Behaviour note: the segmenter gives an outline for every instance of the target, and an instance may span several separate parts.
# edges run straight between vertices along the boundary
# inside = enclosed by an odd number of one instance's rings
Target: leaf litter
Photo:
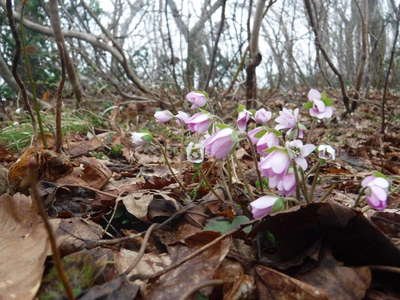
[[[233,195],[227,195],[217,183],[221,173],[217,166],[209,162],[204,163],[201,170],[183,161],[176,136],[163,135],[161,142],[168,140],[172,171],[183,182],[193,200],[190,204],[163,162],[162,153],[151,147],[136,147],[129,142],[129,133],[103,133],[89,136],[73,135],[66,144],[66,155],[60,155],[44,148],[28,148],[19,156],[1,145],[0,160],[9,171],[5,178],[12,196],[5,194],[0,197],[0,258],[0,295],[14,296],[18,299],[62,299],[64,293],[51,261],[47,234],[28,197],[14,191],[28,193],[28,187],[24,181],[31,156],[39,158],[40,175],[39,190],[48,212],[63,258],[63,264],[76,296],[83,299],[180,299],[184,296],[188,299],[319,299],[356,299],[400,296],[400,272],[399,167],[400,140],[396,135],[386,136],[384,141],[372,137],[375,125],[367,108],[361,108],[360,115],[354,115],[352,119],[340,120],[338,126],[325,125],[312,132],[311,141],[323,135],[329,136],[339,152],[339,159],[322,167],[320,180],[324,189],[315,191],[320,199],[323,195],[323,190],[336,183],[332,193],[325,202],[298,206],[273,214],[249,225],[248,195],[245,191],[246,184],[256,185],[256,176],[250,150],[245,146],[237,150],[236,157],[241,161],[239,174],[232,174]],[[371,170],[382,169],[393,176],[393,189],[389,208],[382,212],[368,210],[363,202],[361,211],[351,208],[359,188],[358,180]],[[208,184],[201,179],[201,172],[208,173]],[[113,121],[115,126],[119,116],[115,114]],[[348,130],[355,123],[356,129]],[[278,97],[276,103],[284,101]]]

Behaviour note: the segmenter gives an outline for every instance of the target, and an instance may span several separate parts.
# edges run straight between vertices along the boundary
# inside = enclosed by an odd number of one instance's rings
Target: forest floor
[[[306,109],[302,108],[308,91],[295,93],[261,93],[259,104],[276,114],[284,107],[301,109],[301,123],[308,128],[305,139],[307,143],[332,145],[336,151],[336,160],[327,162],[320,170],[313,203],[286,203],[282,209],[260,220],[253,220],[249,206],[252,199],[265,195],[260,190],[266,187],[258,182],[250,147],[244,141],[235,151],[234,169],[227,173],[220,161],[206,158],[202,164],[197,165],[186,161],[185,146],[189,140],[188,131],[173,121],[168,125],[154,122],[155,105],[99,101],[77,111],[66,109],[63,115],[64,142],[62,155],[54,152],[53,117],[51,110],[44,115],[47,148],[42,146],[29,146],[32,132],[26,115],[14,113],[15,108],[7,107],[0,130],[0,276],[0,299],[67,299],[55,266],[47,232],[32,195],[36,192],[44,204],[61,253],[63,267],[76,299],[400,299],[400,97],[394,94],[389,95],[386,105],[386,135],[381,134],[381,95],[372,91],[351,116],[343,117],[342,103],[335,91],[328,91],[329,96],[335,99],[335,116],[327,122],[313,123]],[[363,197],[356,203],[361,181],[376,170],[389,177],[391,185],[387,208],[382,211],[371,209]],[[225,122],[236,122],[238,99],[214,99],[214,108]],[[167,165],[162,150],[153,143],[140,146],[133,145],[130,133],[144,128],[152,132],[155,140],[166,149]],[[316,174],[310,173],[307,178],[310,187]],[[309,164],[315,163],[319,158],[311,157]]]

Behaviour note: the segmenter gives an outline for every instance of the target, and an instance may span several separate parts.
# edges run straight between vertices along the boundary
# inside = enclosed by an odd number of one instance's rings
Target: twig
[[[189,297],[197,291],[205,287],[224,284],[224,282],[225,281],[216,279],[214,280],[208,280],[201,283],[197,285],[192,288],[181,297],[180,300],[186,300],[191,298]]]
[[[151,234],[154,229],[158,225],[157,223],[153,223],[147,230],[142,243],[140,249],[131,265],[127,268],[123,274],[124,275],[129,275],[129,274],[137,265],[143,256]]]
[[[359,202],[361,198],[364,194],[364,192],[367,188],[368,187],[364,187],[362,188],[361,188],[357,197],[353,205],[353,208],[356,208],[357,207]]]
[[[321,198],[320,202],[324,202],[326,199],[331,193],[336,186],[336,183],[332,185],[331,186],[325,193]]]
[[[129,240],[134,239],[141,236],[145,234],[145,231],[139,233],[133,234],[123,237],[113,239],[109,239],[93,241],[89,241],[85,240],[87,249],[88,248],[94,248],[98,246],[105,245],[114,245]],[[166,220],[155,227],[155,229],[159,229],[165,226],[173,220],[178,216],[186,212],[191,209],[197,205],[204,204],[208,202],[215,201],[213,200],[207,200],[196,204],[192,203],[184,207],[180,210],[176,212]]]
[[[69,300],[74,300],[75,298],[71,287],[69,283],[61,262],[61,256],[58,248],[56,242],[55,236],[52,228],[50,224],[41,199],[39,193],[37,186],[38,181],[37,176],[37,162],[32,160],[29,166],[30,188],[31,196],[33,200],[36,204],[38,211],[42,219],[48,235],[52,251],[54,263],[59,277],[66,292],[67,296]]]
[[[75,187],[87,189],[99,194],[100,194],[114,198],[118,198],[119,196],[120,195],[116,195],[106,192],[102,191],[98,189],[88,186],[76,184],[63,184],[58,187],[58,188],[67,187]]]
[[[108,229],[110,226],[113,219],[114,219],[117,208],[119,201],[115,200],[115,204],[114,205],[112,214],[110,218],[107,222],[107,224],[105,228],[104,227],[104,232],[107,233]]]
[[[313,201],[314,195],[315,190],[317,181],[320,171],[320,162],[318,159],[318,163],[317,163],[315,172],[312,184],[310,191],[309,196],[310,201]],[[308,175],[307,176],[308,178]]]
[[[259,219],[255,219],[253,220],[242,224],[237,228],[232,230],[220,236],[209,243],[203,246],[187,256],[175,263],[171,265],[160,271],[153,274],[148,277],[149,279],[153,279],[158,277],[178,267],[184,263],[195,257],[205,251],[225,238],[243,229],[243,228],[253,224],[259,221]]]

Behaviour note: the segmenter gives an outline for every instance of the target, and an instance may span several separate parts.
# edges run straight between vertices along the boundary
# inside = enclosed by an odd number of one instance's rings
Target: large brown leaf
[[[179,299],[183,292],[196,285],[213,278],[218,268],[230,249],[231,243],[230,237],[227,237],[200,254],[162,276],[148,287],[145,298],[154,300],[157,299]],[[191,236],[185,240],[188,246],[180,245],[176,245],[169,248],[171,259],[175,262],[185,257],[219,236],[218,232],[204,231]]]
[[[6,299],[22,299],[26,300],[33,299],[39,287],[44,267],[45,260],[49,251],[49,244],[46,230],[38,215],[32,209],[30,198],[20,194],[17,194],[12,197],[8,195],[0,196],[0,295]]]

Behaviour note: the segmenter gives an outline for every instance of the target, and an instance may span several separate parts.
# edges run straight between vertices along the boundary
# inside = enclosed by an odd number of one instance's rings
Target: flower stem
[[[202,178],[204,181],[206,185],[214,195],[220,202],[224,202],[224,201],[220,196],[210,184],[208,180],[206,175],[204,174],[202,169],[200,169],[200,173]]]
[[[357,197],[354,203],[353,208],[356,208],[357,207],[360,200],[362,196],[367,188],[368,187],[364,187],[362,188],[361,188]]]
[[[309,200],[312,201],[313,201],[314,197],[314,194],[318,177],[320,172],[320,163],[319,159],[317,164],[316,164],[314,177],[313,180],[309,195]]]
[[[250,145],[252,156],[255,166],[257,176],[259,184],[259,188],[261,193],[264,193],[263,184],[262,178],[258,167],[258,163],[256,153],[255,148],[248,135],[246,134],[247,139]]]
[[[325,193],[321,198],[320,202],[324,202],[326,199],[331,193],[336,186],[336,184],[333,184]]]
[[[155,141],[160,147],[161,150],[164,158],[164,160],[172,176],[178,184],[182,190],[188,198],[188,199],[192,199],[191,198],[187,191],[181,182],[177,177],[174,172],[170,163],[167,155],[167,151],[166,144],[164,145],[157,141]]]

